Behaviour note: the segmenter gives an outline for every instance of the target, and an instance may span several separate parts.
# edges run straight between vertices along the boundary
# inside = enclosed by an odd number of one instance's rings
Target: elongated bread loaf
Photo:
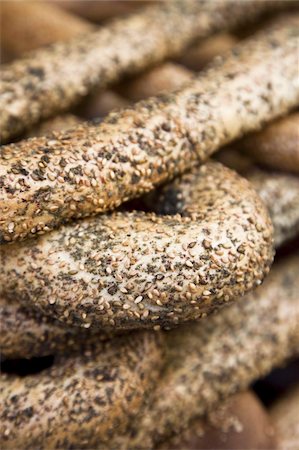
[[[269,415],[258,398],[252,391],[248,390],[234,395],[209,412],[206,417],[193,420],[190,426],[183,432],[155,448],[155,450],[213,450],[217,449],[226,450],[266,450],[264,449],[278,450],[278,437],[275,428],[272,424]]]
[[[299,174],[299,112],[296,112],[274,122],[269,124],[266,128],[252,135],[247,136],[238,143],[238,147],[249,155],[249,157],[267,167],[292,172]]]
[[[147,406],[131,427],[131,432],[124,436],[118,436],[115,443],[117,448],[136,449],[148,449],[185,429],[192,418],[202,416],[212,409],[226,398],[235,393],[246,388],[255,380],[264,376],[276,366],[283,364],[288,358],[298,355],[299,349],[299,256],[283,261],[272,269],[264,285],[245,297],[243,301],[223,310],[219,313],[211,316],[201,323],[196,323],[165,333],[165,337],[168,343],[168,362],[156,390],[149,400]]]
[[[226,29],[277,7],[284,7],[285,1],[264,1],[258,0],[246,1],[234,0],[229,2],[225,0],[214,2],[186,0],[184,1],[162,2],[143,9],[135,14],[126,18],[117,20],[99,30],[74,39],[68,43],[58,43],[47,49],[34,52],[26,58],[15,62],[2,69],[0,93],[1,127],[1,142],[6,141],[22,132],[39,121],[69,108],[94,88],[104,87],[109,83],[116,81],[124,74],[135,73],[180,51],[196,38],[206,37],[218,30]]]
[[[208,163],[169,186],[176,202],[173,216],[159,216],[153,213],[133,212],[120,212],[70,224],[39,238],[1,247],[0,254],[1,271],[0,276],[1,292],[10,298],[22,300],[24,304],[38,309],[50,316],[70,324],[102,330],[173,326],[181,322],[202,317],[261,283],[272,261],[272,226],[266,210],[257,194],[247,181],[218,163]]]
[[[55,42],[68,40],[76,36],[83,35],[92,31],[95,27],[78,17],[42,0],[19,0],[17,1],[5,1],[1,2],[1,47],[11,59],[18,57],[24,53]]]
[[[137,413],[157,378],[161,364],[161,353],[157,334],[144,332],[131,335],[100,344],[90,351],[72,357],[62,356],[55,359],[53,366],[39,373],[22,377],[15,375],[3,374],[1,385],[1,444],[6,449],[40,449],[101,448],[109,443],[114,434],[124,432]]]
[[[274,424],[276,426],[280,436],[279,445],[279,450],[296,450],[299,446],[299,423],[298,419],[299,415],[299,384],[298,384],[293,388],[284,396],[276,401],[269,411]]]
[[[82,125],[71,131],[33,139],[2,147],[0,151],[0,242],[4,243],[47,231],[72,218],[86,217],[116,207],[124,201],[136,197],[191,167],[198,161],[202,162],[222,145],[251,130],[259,128],[264,122],[284,113],[299,101],[299,85],[297,69],[297,18],[293,18],[238,47],[235,51],[185,88],[175,93],[142,102],[133,107],[111,115],[99,126]]]
[[[98,340],[107,338],[108,334],[90,333],[90,330],[82,331],[72,327],[67,327],[35,312],[30,311],[16,302],[1,299],[2,312],[1,321],[2,325],[0,337],[0,345],[3,358],[35,356],[81,348],[94,343]],[[275,245],[278,246],[286,242],[289,238],[299,235],[299,180],[291,174],[276,174],[254,169],[246,175],[260,194],[269,212],[274,228]],[[161,208],[161,200],[159,192],[146,198],[146,204],[150,209]],[[165,209],[169,198],[172,210],[175,206],[175,197],[165,195],[165,190],[163,195],[165,203]]]

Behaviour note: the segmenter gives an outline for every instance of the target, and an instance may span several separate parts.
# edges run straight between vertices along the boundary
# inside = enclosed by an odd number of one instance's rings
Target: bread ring
[[[72,218],[89,216],[117,206],[124,201],[137,196],[193,166],[196,160],[203,161],[214,151],[222,145],[247,131],[255,129],[264,121],[283,113],[299,99],[297,68],[297,39],[292,36],[298,32],[299,27],[281,24],[278,28],[244,44],[219,65],[177,93],[139,103],[135,108],[112,114],[99,126],[82,125],[73,130],[52,136],[28,140],[1,148],[0,181],[0,242],[6,242],[47,231]],[[249,93],[248,85],[253,86]]]
[[[270,124],[265,128],[259,132],[242,139],[238,145],[239,149],[244,151],[255,161],[271,168],[293,172],[299,174],[299,112],[296,112],[276,121],[276,122]]]
[[[11,59],[18,57],[22,54],[29,51],[61,40],[62,41],[91,32],[95,27],[86,21],[47,2],[19,0],[17,1],[1,1],[1,47]]]
[[[144,5],[156,1],[154,0],[112,0],[99,0],[52,0],[52,3],[69,11],[84,18],[93,22],[101,22],[116,16],[130,13]]]
[[[139,449],[149,449],[186,428],[193,418],[202,416],[231,395],[246,388],[254,381],[268,374],[273,368],[282,364],[289,358],[298,355],[299,343],[299,260],[298,255],[274,266],[264,284],[252,293],[248,294],[244,300],[224,309],[218,314],[212,315],[200,323],[195,323],[164,333],[167,351],[163,375],[143,411],[132,424],[130,433],[123,436],[117,436],[114,448]]]
[[[196,43],[184,52],[180,58],[178,58],[178,62],[193,71],[200,71],[217,56],[222,56],[226,52],[233,48],[237,44],[238,40],[234,35],[227,33],[222,32],[208,38],[200,43]]]
[[[269,212],[274,229],[274,236],[275,246],[278,247],[287,241],[299,235],[299,177],[289,174],[262,171],[258,169],[253,169],[245,176],[254,186]]]
[[[156,96],[160,94],[174,91],[182,86],[194,78],[194,73],[185,68],[181,65],[169,62],[167,62],[156,67],[150,69],[134,78],[123,83],[117,87],[117,91],[121,93],[125,97],[135,102],[141,100],[148,98],[146,97]]]
[[[200,318],[261,283],[272,261],[272,226],[265,209],[256,193],[246,181],[219,163],[208,163],[174,183],[170,189],[181,199],[178,211],[180,215],[159,217],[154,214],[138,212],[120,212],[62,227],[58,230],[38,238],[13,245],[2,246],[0,253],[1,266],[0,281],[2,293],[10,298],[19,298],[28,306],[29,302],[44,313],[68,324],[105,330],[171,326],[183,321]]]
[[[299,425],[298,421],[299,411],[299,384],[298,384],[288,392],[271,407],[270,412],[271,418],[278,431],[280,438],[279,443],[280,447],[278,448],[285,450],[294,450],[298,447],[299,441]]]
[[[255,393],[249,390],[234,395],[220,405],[208,412],[207,417],[193,420],[189,427],[177,436],[162,444],[155,448],[155,450],[213,450],[217,449],[226,450],[266,450],[264,449],[278,450],[278,437],[275,429],[265,408]]]
[[[17,303],[2,299],[2,317],[0,321],[2,325],[0,336],[0,347],[2,351],[2,356],[6,358],[17,358],[44,355],[82,347],[82,344],[89,345],[97,339],[108,337],[104,334],[91,334],[89,329],[85,332],[55,324],[50,318],[29,312]],[[299,179],[289,174],[275,174],[255,169],[246,175],[263,200],[269,212],[274,227],[275,247],[282,245],[289,239],[299,234]],[[152,209],[162,201],[156,196],[151,196],[151,203],[147,197],[147,204]]]
[[[275,246],[278,247],[299,234],[299,178],[289,173],[276,172],[263,170],[255,166],[251,159],[239,153],[234,149],[225,149],[217,155],[217,159],[227,166],[235,170],[249,180],[257,191],[268,210],[274,229],[274,238]],[[151,209],[155,210],[153,202],[151,200]],[[156,197],[153,201],[157,202]]]
[[[109,436],[109,448],[121,448],[125,449],[142,448],[153,448],[156,444],[181,431],[193,417],[203,414],[221,400],[246,387],[255,379],[264,375],[276,365],[281,364],[289,357],[298,352],[299,338],[299,304],[298,300],[299,284],[299,269],[298,258],[294,258],[287,262],[277,266],[271,273],[264,285],[254,293],[247,296],[246,301],[240,302],[199,324],[193,324],[164,334],[167,352],[164,358],[165,369],[154,394],[148,397],[147,406],[143,409],[141,405],[135,404],[131,411],[136,415],[136,420],[130,415],[130,431],[122,431],[122,426],[117,428],[116,433]],[[64,414],[64,422],[71,416],[75,420],[78,411],[73,404],[74,396],[70,394],[70,403],[63,406],[63,396],[56,388],[64,384],[56,377],[64,372],[64,378],[69,377],[69,372],[65,370],[68,365],[73,378],[79,379],[80,389],[76,389],[82,399],[89,388],[88,406],[97,407],[91,396],[97,394],[102,386],[97,384],[96,388],[87,380],[82,387],[82,360],[90,359],[89,364],[99,369],[99,360],[104,367],[107,360],[111,371],[111,361],[115,361],[124,370],[127,365],[118,354],[127,354],[127,342],[135,351],[141,335],[144,339],[152,339],[153,335],[137,334],[137,340],[131,336],[100,345],[96,351],[99,358],[93,355],[59,360],[55,367],[41,374],[16,380],[10,377],[4,382],[4,405],[2,422],[6,448],[20,448],[20,443],[25,441],[28,449],[39,445],[68,448],[68,444],[73,444],[78,447],[92,447],[95,439],[99,440],[104,448],[103,428],[93,427],[93,431],[87,438],[83,431],[89,432],[89,426],[79,426],[81,433],[74,432],[74,425],[62,427],[60,414]],[[160,354],[157,354],[156,345],[149,344],[146,352],[142,351],[138,353],[145,367],[144,371],[149,376],[151,366],[157,369],[161,367]],[[51,387],[55,383],[56,387],[52,396],[38,405],[36,398],[37,389],[43,390],[45,386]],[[53,413],[53,399],[56,395],[62,398],[53,427],[49,428],[48,419]],[[16,395],[16,386],[23,392],[28,392],[27,403],[24,408],[23,404],[14,403],[13,395]],[[133,383],[140,371],[138,366],[129,368],[134,371],[127,377]],[[99,416],[98,420],[111,421],[112,411],[107,412]],[[26,412],[29,407],[35,408],[33,418],[26,418]],[[21,420],[23,426],[13,427],[13,420]],[[43,434],[45,430],[51,431],[49,437]],[[35,421],[37,417],[41,421],[38,428]],[[30,426],[30,436],[27,442],[27,433]],[[103,351],[107,345],[112,351]],[[131,401],[136,401],[136,391],[133,400],[128,397]],[[158,340],[160,334],[154,334]],[[58,433],[58,427],[64,434]],[[65,443],[60,441],[65,436]],[[76,440],[81,436],[81,442]],[[154,357],[156,362],[150,359]],[[135,383],[132,388],[136,389]]]
[[[111,337],[113,333],[93,333],[87,330],[64,326],[48,317],[31,310],[25,309],[22,305],[17,302],[8,301],[0,297],[0,318],[1,328],[0,339],[1,359],[28,358],[59,354],[85,350]]]
[[[187,0],[183,2],[160,2],[130,16],[116,20],[97,31],[75,38],[69,42],[55,44],[49,48],[36,51],[26,58],[15,62],[2,69],[1,74],[2,83],[0,91],[1,95],[0,109],[1,113],[1,139],[2,143],[19,134],[38,122],[68,109],[95,88],[106,87],[107,83],[115,82],[124,74],[137,73],[151,65],[159,62],[183,49],[196,38],[204,38],[223,28],[228,28],[247,21],[249,17],[254,18],[259,16],[264,12],[279,8],[289,7],[285,1],[264,1],[256,0],[249,2],[234,0],[234,14],[231,13],[232,4],[225,0],[221,0],[216,3]]]
[[[5,449],[30,449],[34,448],[45,449],[98,448],[108,444],[113,435],[124,432],[138,411],[153,383],[156,379],[161,362],[161,355],[157,333],[137,333],[129,336],[103,343],[90,352],[78,356],[57,358],[53,366],[37,374],[22,377],[4,374],[2,381],[1,441]]]

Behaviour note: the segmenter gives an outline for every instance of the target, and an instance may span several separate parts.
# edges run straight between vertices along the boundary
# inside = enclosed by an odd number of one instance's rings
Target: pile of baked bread
[[[0,234],[1,374],[1,448],[6,449],[284,449],[299,449],[299,371],[299,257],[298,253],[299,217],[299,76],[298,68],[299,4],[295,1],[243,0],[117,1],[16,1],[2,0],[1,60]],[[282,388],[270,391],[269,386],[280,377]]]

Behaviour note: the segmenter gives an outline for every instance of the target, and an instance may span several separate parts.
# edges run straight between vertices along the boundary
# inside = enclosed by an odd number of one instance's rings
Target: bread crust
[[[258,132],[248,136],[240,141],[238,145],[241,151],[245,152],[256,162],[273,169],[299,174],[299,112],[296,112],[271,123],[262,130]]]
[[[252,293],[248,294],[244,299],[199,323],[194,323],[165,333],[166,347],[165,365],[162,376],[153,394],[149,399],[148,404],[139,415],[137,421],[132,424],[130,433],[120,437],[115,441],[118,448],[132,449],[153,448],[159,443],[187,428],[192,418],[199,417],[214,409],[227,398],[239,391],[246,389],[252,382],[268,374],[272,369],[285,363],[289,358],[298,356],[299,342],[299,256],[294,256],[274,266],[264,284]]]
[[[156,380],[161,362],[161,356],[157,333],[144,333],[133,334],[97,345],[94,349],[76,356],[57,356],[53,366],[37,374],[22,376],[3,374],[1,388],[3,403],[1,414],[1,442],[6,449],[30,449],[34,448],[47,449],[93,448],[108,445],[114,434],[123,433],[137,413]]]
[[[81,124],[75,129],[60,134],[55,132],[50,136],[27,140],[1,148],[0,181],[1,190],[0,203],[0,242],[7,242],[46,232],[71,219],[89,216],[114,208],[130,198],[134,198],[194,166],[196,162],[202,162],[221,146],[246,132],[260,127],[262,123],[277,115],[285,113],[298,99],[299,93],[297,70],[297,40],[294,36],[299,30],[288,22],[276,29],[250,40],[189,85],[178,92],[139,103],[133,108],[110,114],[100,125]]]
[[[178,53],[196,38],[204,38],[219,30],[226,29],[248,20],[274,8],[289,7],[288,2],[282,1],[264,1],[256,0],[249,2],[234,0],[234,13],[231,14],[232,3],[222,0],[215,3],[187,0],[174,2],[160,2],[123,19],[116,20],[99,30],[79,37],[67,43],[57,43],[46,49],[36,51],[26,58],[15,62],[2,69],[1,102],[1,143],[21,133],[41,120],[67,110],[95,88],[105,87],[109,83],[117,81],[124,75],[137,73],[146,68]]]
[[[0,254],[1,265],[0,282],[3,295],[13,299],[17,298],[25,304],[68,324],[105,330],[168,327],[192,319],[199,319],[261,283],[272,261],[272,226],[267,213],[257,194],[247,181],[218,163],[208,163],[170,185],[168,190],[173,198],[178,201],[175,205],[177,215],[159,217],[155,214],[135,211],[114,213],[64,226],[51,233],[13,245],[2,246]]]

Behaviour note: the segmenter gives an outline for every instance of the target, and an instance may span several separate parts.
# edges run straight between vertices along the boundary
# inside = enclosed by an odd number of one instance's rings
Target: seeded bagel
[[[252,159],[268,167],[280,170],[283,170],[299,174],[299,112],[296,112],[276,121],[272,123],[262,130],[241,140],[239,144],[238,144],[241,150],[246,152]]]
[[[274,238],[275,246],[278,247],[299,234],[299,178],[292,174],[275,171],[269,171],[256,167],[253,161],[243,153],[237,152],[235,148],[221,150],[216,156],[218,161],[220,161],[226,166],[235,170],[249,180],[257,191],[268,211],[274,228]],[[152,198],[147,196],[147,202],[153,211],[157,206],[157,198]]]
[[[266,450],[264,449],[278,450],[278,439],[276,431],[271,422],[269,415],[257,397],[253,392],[248,390],[244,392],[233,395],[219,406],[210,411],[205,418],[195,419],[191,424],[189,428],[179,435],[158,446],[155,450],[212,450],[218,449],[225,450]]]
[[[205,40],[195,44],[190,48],[185,51],[178,60],[179,63],[185,66],[189,69],[193,71],[197,71],[201,70],[217,56],[221,56],[236,45],[238,41],[236,37],[228,33],[219,33],[215,35],[210,37]]]
[[[295,175],[276,172],[269,172],[256,169],[249,171],[246,177],[254,186],[269,212],[274,228],[274,234],[275,246],[278,247],[287,241],[299,235],[299,178]]]
[[[1,1],[1,47],[8,56],[12,59],[18,57],[24,53],[29,51],[58,41],[62,41],[91,32],[95,28],[90,23],[47,2],[43,1],[37,1],[20,0],[16,1]]]
[[[1,266],[0,281],[2,294],[9,298],[21,300],[27,307],[31,305],[45,314],[69,324],[103,330],[172,326],[180,322],[205,316],[230,300],[240,296],[260,283],[267,272],[272,261],[272,226],[266,211],[258,196],[247,181],[220,164],[211,162],[187,175],[173,185],[174,194],[180,193],[181,202],[178,206],[177,215],[160,217],[153,213],[133,212],[119,212],[65,226],[56,231],[18,244],[2,246],[0,253]]]
[[[238,24],[243,23],[277,7],[282,8],[289,7],[289,3],[284,1],[264,1],[256,0],[248,2],[237,0],[230,2],[223,0],[216,2],[199,2],[191,0],[163,2],[147,7],[128,17],[118,19],[96,31],[88,33],[65,43],[57,43],[48,48],[35,51],[23,59],[12,63],[2,68],[1,78],[2,82],[0,90],[1,96],[0,106],[1,112],[1,142],[6,141],[22,132],[39,121],[66,110],[76,103],[95,88],[105,87],[109,83],[116,81],[125,74],[137,73],[151,65],[160,62],[169,56],[177,54],[195,39],[206,37],[219,30],[230,28]]]
[[[30,449],[34,448],[45,449],[98,448],[107,444],[114,435],[125,431],[128,425],[140,407],[157,376],[161,360],[157,334],[145,332],[124,337],[100,344],[93,350],[74,357],[57,357],[53,366],[37,374],[22,376],[3,374],[1,386],[2,403],[1,420],[1,441],[4,449]]]
[[[41,137],[2,147],[0,151],[0,242],[4,243],[47,231],[72,218],[88,216],[116,207],[124,201],[137,196],[193,166],[196,161],[203,161],[214,151],[222,145],[247,131],[258,128],[263,122],[283,113],[299,100],[299,91],[297,68],[297,35],[299,27],[293,26],[298,20],[293,18],[240,46],[228,57],[177,93],[138,103],[135,108],[112,114],[100,125],[80,125],[76,129],[49,137]]]
[[[244,300],[224,309],[218,314],[212,315],[200,323],[191,324],[165,333],[166,345],[166,353],[163,374],[153,394],[149,397],[147,406],[139,415],[131,427],[130,433],[123,436],[118,436],[115,442],[116,448],[137,449],[152,449],[159,443],[187,428],[192,418],[202,416],[216,407],[217,404],[237,392],[245,389],[254,381],[264,376],[277,366],[281,365],[290,357],[298,356],[299,342],[299,257],[295,256],[274,266],[264,284],[254,292],[247,295]]]
[[[278,448],[285,450],[296,450],[299,445],[299,424],[298,420],[299,414],[299,384],[298,384],[281,398],[276,401],[270,410],[270,414],[273,421],[278,430],[280,437],[279,443],[280,447]]]
[[[1,325],[0,342],[1,356],[2,360],[14,358],[28,358],[67,353],[86,349],[94,346],[104,340],[110,339],[113,333],[92,333],[87,330],[80,330],[79,333],[77,328],[64,326],[60,323],[36,312],[29,309],[25,309],[20,303],[6,300],[0,297],[0,321]]]

